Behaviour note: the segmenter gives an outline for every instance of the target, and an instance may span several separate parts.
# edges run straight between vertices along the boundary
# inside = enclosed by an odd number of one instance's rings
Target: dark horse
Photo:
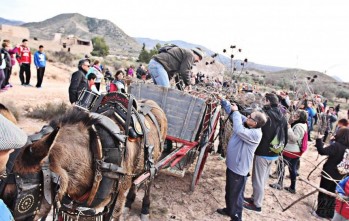
[[[21,149],[14,162],[13,173],[22,176],[27,174],[40,172],[42,165],[47,157],[49,160],[49,169],[59,176],[59,187],[56,197],[60,203],[67,195],[71,199],[78,202],[86,201],[93,187],[96,177],[94,155],[91,151],[92,147],[96,145],[105,144],[113,145],[118,147],[123,145],[111,137],[110,132],[102,127],[98,126],[100,120],[94,117],[89,113],[73,108],[57,119],[50,122],[53,131],[34,143],[26,146]],[[117,220],[121,217],[127,196],[128,202],[128,207],[130,207],[135,195],[135,188],[131,189],[133,178],[145,172],[146,159],[144,149],[144,140],[142,136],[137,139],[127,139],[124,145],[125,149],[120,148],[116,148],[115,156],[104,156],[105,158],[112,157],[117,158],[118,165],[123,171],[122,175],[117,178],[115,185],[108,195],[94,206],[96,213],[104,210],[106,205],[111,205],[112,219]],[[163,111],[154,101],[149,100],[139,101],[139,104],[148,106],[153,115],[158,123],[158,127],[148,115],[145,116],[145,123],[148,128],[148,141],[153,147],[152,156],[155,162],[159,159],[162,149],[162,141],[164,141],[167,133],[167,119]],[[8,205],[14,205],[13,202],[17,187],[13,184],[8,184],[2,197]],[[143,199],[143,205],[142,212],[143,218],[148,219],[150,202],[149,197],[150,188],[151,184],[148,183],[146,193]],[[36,220],[46,216],[52,207],[44,200],[33,219]],[[111,204],[112,195],[117,193],[115,204]],[[112,114],[109,114],[110,119],[117,123]],[[76,219],[84,220],[83,217],[76,217]],[[118,127],[123,130],[122,126]]]

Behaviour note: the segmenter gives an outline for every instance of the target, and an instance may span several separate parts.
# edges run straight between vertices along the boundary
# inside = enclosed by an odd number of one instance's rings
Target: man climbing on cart
[[[150,74],[152,77],[154,84],[163,86],[170,87],[170,83],[169,80],[173,77],[175,73],[179,73],[181,78],[188,89],[190,88],[190,81],[191,71],[193,64],[202,60],[204,56],[204,52],[199,48],[192,48],[191,50],[178,47],[174,45],[169,45],[163,47],[159,49],[159,54],[154,55],[150,61],[148,67]]]

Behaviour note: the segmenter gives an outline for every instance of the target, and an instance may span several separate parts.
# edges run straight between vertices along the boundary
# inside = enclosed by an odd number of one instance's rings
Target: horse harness
[[[82,217],[86,220],[109,220],[112,214],[109,210],[115,205],[117,196],[122,186],[122,181],[128,177],[134,177],[136,174],[128,174],[124,168],[120,166],[127,153],[127,140],[131,142],[135,141],[138,137],[143,137],[144,143],[144,156],[145,168],[150,171],[152,180],[154,178],[156,171],[153,158],[153,145],[149,144],[148,135],[150,127],[146,121],[144,116],[148,115],[158,130],[159,138],[161,133],[158,123],[149,106],[145,105],[138,106],[134,101],[132,96],[129,96],[126,110],[125,103],[123,104],[113,99],[100,104],[99,108],[89,113],[92,118],[98,119],[99,123],[92,126],[93,133],[96,135],[97,140],[96,145],[90,145],[91,152],[93,153],[94,169],[94,180],[91,190],[78,199],[72,199],[68,196],[63,197],[61,208],[56,208],[57,211],[62,211],[63,220],[70,220],[78,217]],[[109,204],[105,206],[104,212],[97,212],[94,208],[110,196],[111,198]],[[124,127],[124,133],[120,130],[119,126],[110,118],[114,118],[118,123]],[[125,96],[118,92],[117,95]]]
[[[12,184],[16,185],[16,196],[14,201],[12,205],[8,205],[13,209],[12,213],[16,220],[23,220],[31,217],[33,220],[35,216],[38,213],[41,206],[43,200],[45,200],[50,204],[52,204],[52,180],[56,180],[57,176],[51,175],[51,171],[49,169],[49,162],[48,157],[46,157],[40,171],[23,175],[13,173],[12,170],[14,166],[15,159],[16,159],[21,149],[16,149],[10,156],[9,160],[7,164],[6,169],[7,176],[0,179],[0,194],[3,194],[4,189],[7,184]],[[28,137],[28,141],[26,145],[28,145],[42,138],[43,136],[52,132],[53,128],[46,126],[38,133]]]

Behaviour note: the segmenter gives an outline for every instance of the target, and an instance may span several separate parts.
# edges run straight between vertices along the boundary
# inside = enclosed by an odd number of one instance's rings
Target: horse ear
[[[31,146],[29,152],[30,150],[30,155],[34,158],[41,160],[49,154],[50,149],[54,144],[60,129],[61,128],[57,127],[49,134],[44,137],[40,140],[37,141],[33,144]]]

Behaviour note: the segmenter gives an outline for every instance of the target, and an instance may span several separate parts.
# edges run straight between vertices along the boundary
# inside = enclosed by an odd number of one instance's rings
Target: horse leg
[[[134,201],[136,197],[136,189],[135,185],[132,185],[131,188],[128,193],[126,198],[126,202],[125,207],[123,213],[123,218],[125,221],[127,217],[131,208],[132,204]]]
[[[125,205],[126,197],[132,185],[132,178],[130,177],[125,177],[124,180],[119,183],[120,186],[119,189],[118,197],[117,197],[115,205],[113,209],[112,216],[114,220],[120,220],[121,216],[123,212],[123,209]]]
[[[152,182],[153,181],[149,181],[145,188],[145,193],[143,198],[141,214],[141,221],[149,221],[149,213],[150,205],[150,193]]]

